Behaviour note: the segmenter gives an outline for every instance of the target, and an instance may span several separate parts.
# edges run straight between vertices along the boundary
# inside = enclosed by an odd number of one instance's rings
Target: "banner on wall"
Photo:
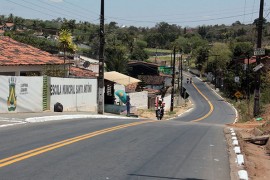
[[[97,107],[97,79],[85,79],[65,78],[61,78],[51,77],[50,84],[50,106],[52,110],[54,106],[57,102],[62,103],[63,107],[63,111],[95,111]]]
[[[33,77],[11,76],[0,76],[0,113],[23,112],[41,112],[42,110],[42,96],[43,78],[41,77]]]

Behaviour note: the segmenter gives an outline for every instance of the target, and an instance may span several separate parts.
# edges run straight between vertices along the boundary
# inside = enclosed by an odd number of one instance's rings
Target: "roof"
[[[94,59],[84,56],[80,56],[80,60],[81,59],[85,61],[87,61],[91,63],[98,64],[99,62],[99,60]]]
[[[112,72],[105,72],[104,75],[104,79],[120,84],[126,86],[130,84],[141,82],[139,79],[136,79],[132,77],[125,75],[115,71],[110,71]]]
[[[249,64],[247,63],[251,64],[256,63],[256,56],[253,56],[248,59],[246,57],[244,60],[244,64]],[[266,60],[270,58],[269,56],[263,56],[262,55],[261,60]]]
[[[97,73],[94,72],[90,70],[76,67],[71,67],[70,70],[70,74],[77,77],[97,77]]]
[[[144,65],[156,67],[159,67],[159,65],[154,63],[145,62],[143,61],[132,60],[128,62],[128,65]]]
[[[138,78],[143,81],[146,85],[162,85],[164,84],[165,76],[161,76],[145,75],[139,75]]]
[[[4,24],[8,27],[13,27],[14,25],[14,23],[6,23]]]
[[[9,66],[30,65],[59,65],[64,63],[62,59],[49,53],[33,47],[16,41],[8,37],[4,36],[3,36],[1,37],[0,38],[0,66]]]
[[[147,91],[149,95],[150,94],[159,94],[160,92],[160,90],[153,89],[149,88],[144,88],[144,91]]]

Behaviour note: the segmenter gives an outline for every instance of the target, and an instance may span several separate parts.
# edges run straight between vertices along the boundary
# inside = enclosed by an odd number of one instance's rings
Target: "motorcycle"
[[[164,112],[164,108],[162,107],[160,107],[156,110],[156,114],[157,120],[161,120],[163,118]]]

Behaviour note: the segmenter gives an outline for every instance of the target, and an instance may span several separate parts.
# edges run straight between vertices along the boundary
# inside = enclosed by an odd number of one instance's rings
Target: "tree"
[[[73,44],[72,39],[72,35],[70,31],[66,29],[62,29],[59,34],[59,48],[64,51],[64,69],[65,71],[66,57],[66,53],[67,51],[70,52],[74,53],[76,50],[76,46],[77,45]]]
[[[233,56],[236,57],[242,56],[246,54],[247,53],[251,53],[253,50],[253,46],[251,42],[237,42],[232,44],[231,45],[231,51],[233,52]]]
[[[200,76],[202,76],[204,64],[207,62],[209,54],[209,51],[207,47],[201,47],[199,48],[198,49],[198,53],[195,63],[197,68],[200,72]]]
[[[223,43],[214,43],[210,51],[209,62],[215,63],[219,66],[217,67],[224,70],[226,67],[226,65],[230,60],[232,56],[232,52],[228,46],[227,44]],[[216,56],[210,56],[212,55],[218,55],[218,58],[214,57]],[[218,62],[215,62],[216,61]]]
[[[176,39],[174,43],[176,47],[177,47],[182,50],[182,52],[186,54],[190,53],[191,49],[190,50],[190,45],[188,39],[182,36],[179,36],[178,39]]]
[[[207,34],[207,30],[205,26],[199,26],[198,29],[198,33],[202,36],[200,37],[205,38]]]
[[[62,21],[64,21],[61,27],[61,29],[67,29],[71,30],[72,34],[73,33],[75,28],[76,28],[76,20],[68,20],[64,18],[64,20]]]
[[[127,64],[128,60],[126,56],[126,48],[123,46],[110,46],[105,49],[105,59],[106,67],[107,71],[116,71],[122,73],[126,73],[127,71]]]
[[[12,13],[10,15],[9,13],[8,21],[9,23],[13,23],[14,17]]]

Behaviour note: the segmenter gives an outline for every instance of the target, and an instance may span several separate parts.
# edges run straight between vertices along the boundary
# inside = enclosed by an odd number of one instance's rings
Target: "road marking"
[[[80,141],[91,138],[96,136],[114,131],[125,128],[133,126],[141,125],[142,124],[154,122],[159,122],[155,120],[149,120],[147,121],[143,121],[126,124],[112,127],[100,130],[86,134],[78,136],[61,141],[44,146],[31,150],[25,152],[9,157],[5,158],[0,160],[0,168],[29,158],[58,148]]]
[[[214,108],[214,107],[210,101],[197,87],[193,82],[192,84],[194,87],[201,95],[208,103],[210,107],[210,108],[209,112],[202,117],[194,120],[191,121],[193,122],[197,122],[202,120],[208,117],[213,112]]]
[[[149,120],[147,121],[137,122],[121,125],[108,128],[100,130],[86,134],[78,136],[61,141],[44,146],[31,150],[6,158],[0,160],[0,168],[29,158],[58,148],[71,144],[100,135],[121,129],[133,126],[135,126],[147,123],[156,122],[161,122],[163,121]],[[192,84],[195,88],[203,97],[208,103],[210,107],[210,111],[205,115],[202,117],[191,121],[196,122],[201,121],[207,117],[213,112],[214,108],[212,104],[207,98],[197,87],[193,82]]]

